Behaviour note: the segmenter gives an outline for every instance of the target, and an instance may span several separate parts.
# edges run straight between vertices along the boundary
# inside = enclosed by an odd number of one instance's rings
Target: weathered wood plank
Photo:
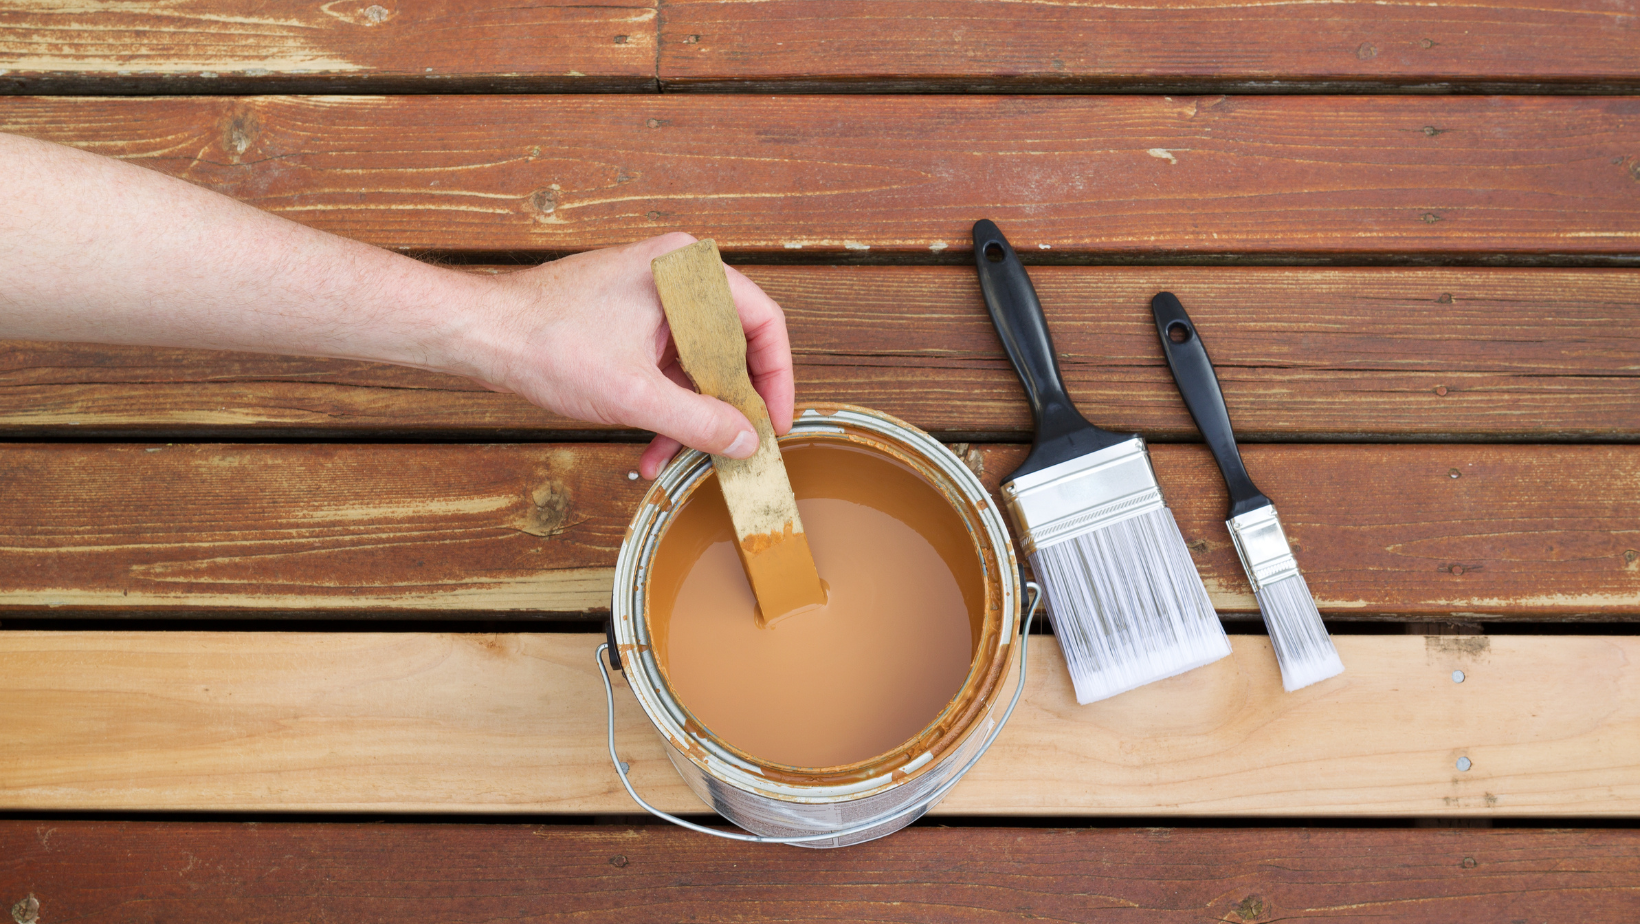
[[[602,690],[591,654],[603,635],[481,635],[7,631],[0,634],[0,708],[8,717],[6,759],[0,766],[0,808],[59,810],[235,810],[618,813],[636,811],[608,763]],[[1338,637],[1346,673],[1294,694],[1283,693],[1267,638],[1235,635],[1233,657],[1102,703],[1077,707],[1053,638],[1035,639],[1025,699],[992,750],[936,810],[944,814],[1032,815],[1625,817],[1640,811],[1640,639],[1630,636],[1392,636]],[[625,685],[617,690],[617,747],[645,798],[670,811],[699,812]]]
[[[583,445],[501,446],[178,445],[148,446],[50,444],[0,447],[0,494],[7,498],[1,568],[12,606],[108,609],[260,610],[507,611],[569,611],[608,606],[612,566],[628,520],[647,484],[627,479],[641,447]]]
[[[0,94],[129,93],[401,92],[420,93],[651,89],[655,87],[656,21],[654,0],[613,0],[592,5],[566,0],[539,0],[526,4],[440,0],[410,4],[349,0],[320,4],[288,0],[224,3],[219,0],[139,1],[104,5],[7,3],[0,15]]]
[[[1176,0],[1163,4],[1119,5],[1093,0],[1025,4],[988,0],[931,3],[924,0],[768,0],[754,4],[725,0],[667,0],[661,39],[661,78],[668,89],[758,90],[960,90],[1088,92],[1114,88],[1151,91],[1267,91],[1273,87],[1342,90],[1377,87],[1555,92],[1578,87],[1633,88],[1640,80],[1636,56],[1640,7],[1627,0],[1596,6],[1569,0],[1489,0],[1456,6],[1407,3],[1271,4]]]
[[[641,447],[633,445],[132,445],[12,444],[0,452],[0,609],[44,614],[181,615],[236,611],[247,616],[516,614],[607,610],[616,552],[646,484],[630,477]],[[1257,482],[1276,501],[1318,605],[1338,618],[1597,619],[1628,619],[1640,613],[1640,568],[1634,524],[1640,521],[1640,446],[1253,445],[1243,453]],[[1251,614],[1257,609],[1223,522],[1226,492],[1205,448],[1191,445],[1153,445],[1155,467],[1217,608]],[[993,489],[1024,455],[1020,446],[970,447],[966,457]]]
[[[1629,270],[1487,269],[1339,269],[1046,266],[1032,269],[1073,395],[1100,424],[1164,439],[1197,439],[1161,357],[1147,303],[1161,289],[1178,293],[1203,329],[1243,440],[1400,439],[1640,440],[1640,273]],[[318,436],[437,434],[551,438],[600,428],[540,411],[517,397],[485,391],[467,380],[389,366],[287,357],[62,344],[0,343],[0,433],[28,438],[98,435],[202,438],[249,433]],[[1030,432],[1029,412],[983,308],[972,271],[962,267],[746,266],[744,270],[784,306],[792,337],[799,397],[873,406],[934,432],[1020,440]]]
[[[1261,260],[1531,259],[1633,262],[1640,237],[1640,98],[1314,97],[673,97],[298,97],[113,99],[11,98],[0,105],[0,129],[75,145],[171,173],[314,226],[391,247],[471,252],[559,252],[619,243],[677,228],[713,238],[730,254],[899,259],[960,256],[976,218],[992,217],[1025,249],[1048,248],[1058,259],[1169,260],[1256,256]]]
[[[8,903],[33,896],[41,921],[191,920],[204,924],[350,920],[421,922],[461,919],[614,922],[691,920],[981,922],[1091,920],[1116,912],[1131,922],[1381,919],[1388,914],[1403,924],[1446,924],[1451,921],[1572,920],[1589,924],[1629,924],[1635,906],[1640,834],[1631,830],[1463,830],[1280,828],[1137,829],[915,828],[848,850],[813,852],[733,844],[665,827],[100,822],[57,820],[0,822],[0,898]]]

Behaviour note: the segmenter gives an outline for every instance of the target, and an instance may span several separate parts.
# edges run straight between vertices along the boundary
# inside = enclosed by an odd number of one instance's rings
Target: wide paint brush
[[[1081,416],[1067,395],[1039,299],[1014,251],[995,224],[983,219],[973,229],[976,265],[987,308],[1032,408],[1036,438],[1023,465],[1005,479],[1001,493],[1020,533],[1020,543],[1046,593],[1048,608],[1080,703],[1089,703],[1215,661],[1231,653],[1230,646],[1171,512],[1166,507],[1142,437],[1098,429]]]
[[[701,393],[723,400],[745,414],[757,431],[759,443],[755,454],[743,461],[713,454],[712,461],[734,527],[737,551],[757,600],[762,624],[769,627],[786,618],[826,603],[826,593],[816,568],[766,406],[751,384],[746,367],[746,341],[718,250],[713,240],[703,240],[653,259],[652,272],[683,370]]]
[[[1341,673],[1344,669],[1292,552],[1273,503],[1252,483],[1237,449],[1226,404],[1209,357],[1194,324],[1174,294],[1163,292],[1153,297],[1152,308],[1163,350],[1188,410],[1196,422],[1227,483],[1231,503],[1227,525],[1262,612],[1277,657],[1285,690],[1292,691]]]

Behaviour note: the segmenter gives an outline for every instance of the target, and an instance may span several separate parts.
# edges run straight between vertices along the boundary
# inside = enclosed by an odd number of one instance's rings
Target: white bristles
[[[1279,665],[1285,690],[1293,691],[1341,673],[1344,668],[1302,575],[1295,572],[1291,576],[1264,585],[1255,592]]]
[[[1049,613],[1066,658],[1078,702],[1084,705],[1210,663],[1231,653],[1228,638],[1210,602],[1171,512],[1163,506],[1041,549],[1031,556],[1032,565],[1046,592]]]

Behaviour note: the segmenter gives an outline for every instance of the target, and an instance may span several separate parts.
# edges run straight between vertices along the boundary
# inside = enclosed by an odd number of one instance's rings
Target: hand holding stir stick
[[[756,598],[764,627],[826,603],[826,592],[818,575],[766,406],[750,382],[746,366],[746,342],[715,241],[703,240],[656,258],[651,266],[682,368],[701,393],[718,398],[743,412],[755,427],[760,442],[752,457],[741,460],[713,454],[712,459],[734,528],[737,550]]]

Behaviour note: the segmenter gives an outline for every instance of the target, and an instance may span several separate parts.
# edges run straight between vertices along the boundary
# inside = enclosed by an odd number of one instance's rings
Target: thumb
[[[688,447],[712,454],[744,459],[754,454],[758,445],[758,435],[748,418],[734,407],[718,399],[683,388],[668,379],[657,370],[650,376],[645,376],[642,385],[634,388],[623,422],[674,439]]]

